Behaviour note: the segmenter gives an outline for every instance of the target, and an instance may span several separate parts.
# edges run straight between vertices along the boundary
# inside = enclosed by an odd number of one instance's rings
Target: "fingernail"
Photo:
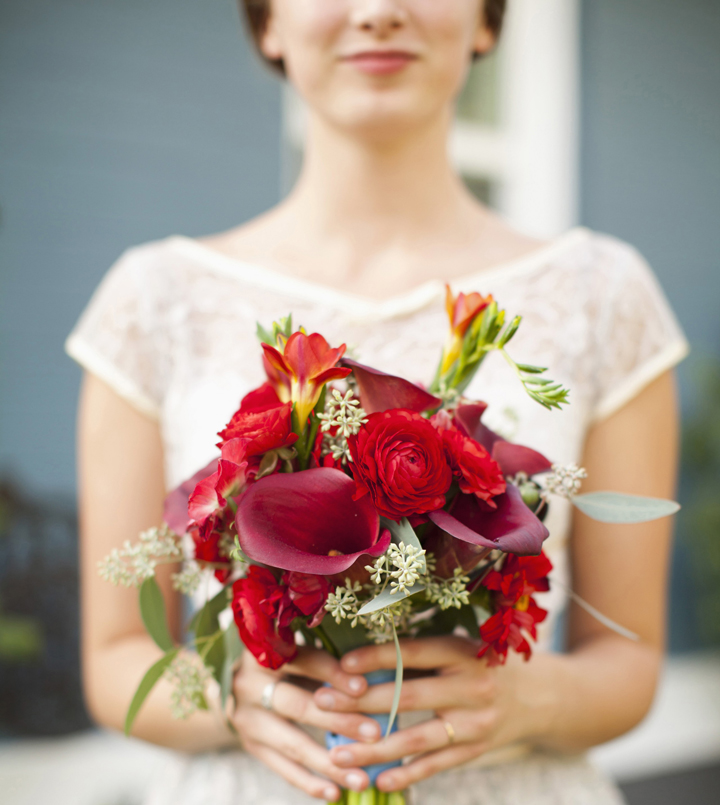
[[[359,677],[352,677],[348,682],[348,686],[351,691],[357,693],[361,692],[363,689],[365,684],[363,679]]]
[[[362,788],[364,781],[363,776],[356,772],[350,772],[345,778],[345,783],[347,788],[358,791]]]
[[[350,751],[344,750],[340,750],[335,756],[335,761],[342,765],[352,765],[354,761],[353,755]]]
[[[376,784],[377,784],[380,789],[384,791],[390,791],[396,787],[396,780],[393,776],[383,775],[381,780],[378,780]]]
[[[358,663],[357,657],[353,656],[346,656],[344,659],[344,665],[350,668],[357,667]]]
[[[376,739],[378,732],[378,727],[376,723],[364,722],[359,726],[358,732],[363,738],[372,739]]]
[[[332,787],[329,787],[325,789],[323,796],[328,802],[336,802],[338,799],[338,793],[336,789]]]
[[[333,709],[335,701],[333,696],[330,693],[322,692],[317,695],[317,704],[321,707],[328,709]]]

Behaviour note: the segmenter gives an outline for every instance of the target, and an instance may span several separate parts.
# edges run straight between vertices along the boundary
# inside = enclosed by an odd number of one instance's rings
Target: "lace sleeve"
[[[600,248],[612,252],[612,258],[602,261],[607,268],[602,277],[602,288],[598,288],[597,317],[595,332],[596,353],[595,368],[595,402],[592,413],[593,421],[601,420],[616,412],[659,376],[679,363],[689,352],[688,343],[663,291],[649,266],[637,251],[620,242],[606,237]]]
[[[152,260],[152,246],[144,246],[127,251],[113,266],[99,285],[65,344],[66,352],[85,369],[102,380],[142,413],[155,419],[159,418],[167,372],[166,357],[158,347],[158,332],[161,328],[157,318],[153,301]]]

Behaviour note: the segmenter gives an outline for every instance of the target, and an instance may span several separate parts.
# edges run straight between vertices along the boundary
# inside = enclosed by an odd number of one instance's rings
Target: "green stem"
[[[340,659],[341,655],[339,651],[327,634],[321,624],[319,624],[313,628],[323,644],[324,648],[336,659]]]

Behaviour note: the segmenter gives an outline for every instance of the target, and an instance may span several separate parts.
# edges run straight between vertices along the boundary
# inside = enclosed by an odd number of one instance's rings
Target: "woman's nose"
[[[402,4],[396,0],[355,0],[351,14],[351,23],[361,29],[373,33],[377,36],[384,37],[405,26],[407,19],[407,13]]]

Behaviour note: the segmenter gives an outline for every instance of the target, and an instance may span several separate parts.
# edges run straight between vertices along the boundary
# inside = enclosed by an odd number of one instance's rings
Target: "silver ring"
[[[279,680],[273,680],[266,685],[263,690],[261,696],[261,704],[263,708],[269,711],[273,711],[273,699],[276,687]]]

